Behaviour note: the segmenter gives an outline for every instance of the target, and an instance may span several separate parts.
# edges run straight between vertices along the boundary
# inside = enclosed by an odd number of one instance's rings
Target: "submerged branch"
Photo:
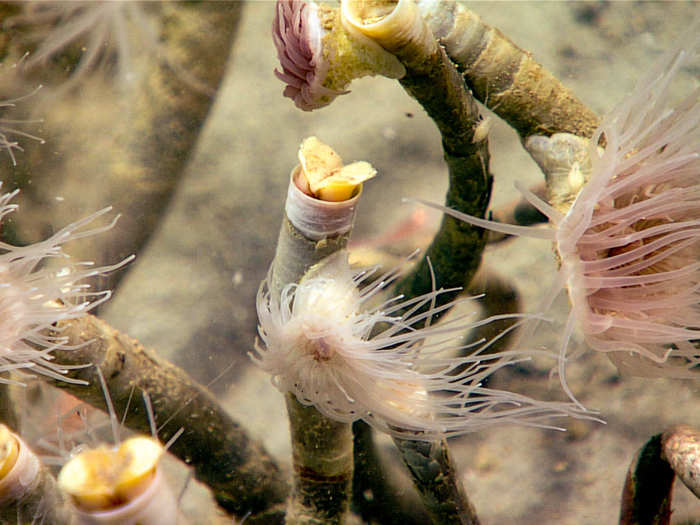
[[[95,365],[70,370],[66,375],[71,378],[86,381],[88,386],[41,378],[99,409],[107,410],[96,367],[102,372],[117,413],[125,413],[134,390],[146,392],[151,400],[159,439],[165,444],[181,427],[185,430],[168,450],[188,465],[193,465],[196,478],[210,487],[221,507],[239,517],[251,513],[247,523],[283,523],[283,510],[281,505],[289,492],[282,471],[260,442],[248,435],[244,428],[230,417],[206,388],[196,383],[182,370],[166,361],[133,339],[120,333],[103,321],[90,314],[81,318],[57,323],[55,335],[67,338],[67,344],[80,348],[53,351],[56,361],[66,366],[90,363]],[[148,415],[142,407],[131,406],[123,422],[128,428],[150,434]]]
[[[412,3],[402,2],[395,8],[402,16],[392,13],[393,19],[413,21],[411,29],[393,24],[390,17],[378,22],[364,11],[361,5],[348,2],[345,12],[359,30],[397,57],[407,72],[399,81],[406,91],[420,103],[440,130],[445,158],[449,172],[449,184],[445,206],[483,218],[489,203],[492,181],[489,171],[488,137],[479,135],[480,116],[478,106],[466,88],[462,79],[442,47],[437,43]],[[434,523],[439,524],[478,524],[479,520],[456,473],[446,441],[416,441],[393,438]],[[425,256],[414,271],[396,285],[396,292],[409,298],[428,293],[435,287],[430,266],[434,268],[436,284],[441,287],[467,287],[478,268],[487,239],[486,231],[445,215],[440,228]],[[443,305],[454,298],[455,293],[442,293],[436,301]]]
[[[353,471],[353,446],[351,425],[332,420],[319,412],[315,407],[302,405],[293,394],[288,392],[285,397],[289,417],[293,462],[293,476],[292,491],[288,505],[286,523],[303,525],[338,524],[345,523],[348,517]],[[324,216],[316,209],[315,204],[333,214],[347,215],[349,210],[341,203],[325,203],[314,198],[306,198],[299,214],[290,211],[291,194],[287,202],[287,212],[281,228],[271,274],[268,279],[272,297],[278,298],[286,285],[299,282],[311,267],[347,245],[354,216],[354,205],[345,231],[313,240],[310,232],[331,227],[334,222],[328,215]],[[300,218],[297,222],[309,227],[309,232],[303,231],[293,224],[288,215]],[[289,190],[298,198],[300,191],[292,179]],[[340,209],[336,213],[330,206],[335,204]]]
[[[679,425],[670,428],[663,433],[653,436],[639,451],[630,466],[623,490],[619,525],[666,525],[670,523],[672,511],[671,507],[673,483],[676,475],[698,498],[700,495],[700,432],[688,425]]]
[[[550,72],[540,65],[530,53],[520,48],[497,29],[485,24],[479,16],[453,0],[439,0],[428,2],[418,0],[427,22],[436,37],[445,48],[451,60],[456,64],[466,83],[476,98],[510,124],[519,134],[523,140],[532,135],[549,135],[564,132],[590,138],[599,123],[599,118]]]

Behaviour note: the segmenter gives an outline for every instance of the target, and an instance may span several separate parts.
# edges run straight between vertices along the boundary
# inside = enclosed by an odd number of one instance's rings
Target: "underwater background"
[[[255,294],[274,255],[290,173],[296,164],[299,142],[313,134],[331,146],[348,162],[367,159],[380,174],[364,186],[353,239],[370,265],[426,247],[440,220],[439,213],[401,202],[401,197],[418,197],[441,203],[448,184],[439,135],[433,123],[397,82],[376,76],[352,82],[351,93],[312,113],[301,112],[281,94],[284,85],[271,73],[278,63],[270,32],[275,5],[270,1],[254,1],[243,4],[224,76],[192,151],[177,153],[187,160],[181,173],[173,173],[172,193],[133,262],[122,273],[113,297],[98,313],[114,327],[153,348],[213,390],[221,403],[280,463],[289,467],[291,454],[284,398],[248,357],[256,336]],[[569,386],[585,406],[599,410],[606,424],[575,420],[562,422],[568,432],[505,426],[449,440],[468,493],[483,524],[578,524],[611,523],[618,519],[622,486],[633,454],[651,436],[674,424],[700,425],[697,409],[700,389],[694,382],[621,377],[604,355],[587,352],[567,366]],[[467,6],[528,51],[600,116],[633,89],[636,80],[676,41],[700,10],[697,2],[466,2]],[[0,172],[4,190],[23,187],[13,229],[19,241],[47,233],[44,223],[55,221],[55,229],[105,206],[128,201],[128,195],[102,191],[110,171],[78,160],[92,149],[109,149],[111,128],[94,111],[110,114],[130,101],[114,102],[114,91],[101,91],[103,81],[87,78],[81,96],[91,101],[90,113],[61,108],[63,98],[57,96],[43,117],[49,129],[51,115],[64,113],[65,135],[85,127],[100,135],[67,152],[38,128],[46,144],[30,143],[17,156],[17,168],[3,157]],[[522,311],[532,311],[555,277],[557,265],[549,241],[517,238],[487,247],[482,265],[513,285],[520,295]],[[490,138],[491,166],[494,182],[491,210],[508,204],[519,196],[513,181],[532,186],[543,181],[540,171],[521,146],[516,133],[494,115]],[[541,398],[561,398],[557,379],[549,378],[549,365],[536,361],[498,372],[490,385]],[[183,511],[192,523],[231,523],[217,509],[205,488],[192,481],[183,497]],[[679,482],[673,498],[673,524],[700,519],[700,502]],[[541,327],[527,347],[552,346],[562,328],[568,300],[562,293],[552,311],[555,323]],[[376,434],[392,473],[412,490],[389,438]],[[700,70],[683,71],[678,81],[680,91],[699,84]],[[146,199],[130,209],[134,225],[154,212]],[[181,487],[187,472],[172,460],[173,487]],[[38,426],[41,419],[28,401],[22,417]],[[104,236],[117,240],[125,234],[118,224]],[[147,60],[148,46],[135,50],[135,60]],[[61,157],[61,169],[52,170],[52,157]],[[33,195],[32,185],[42,185],[41,196]],[[61,200],[45,203],[52,194]],[[117,253],[111,263],[129,253]],[[162,152],[154,149],[154,162]]]

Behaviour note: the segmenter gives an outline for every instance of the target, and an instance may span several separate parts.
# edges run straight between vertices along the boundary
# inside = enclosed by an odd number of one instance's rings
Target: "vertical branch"
[[[480,119],[478,106],[466,89],[462,79],[442,48],[437,43],[413,2],[377,2],[369,10],[359,2],[345,0],[342,7],[345,20],[397,57],[407,71],[400,81],[405,90],[419,102],[434,121],[441,132],[445,159],[448,166],[450,183],[446,198],[446,206],[477,216],[483,216],[489,203],[492,180],[488,170],[489,158],[487,137],[476,135]],[[394,442],[401,453],[434,523],[439,524],[479,524],[478,517],[455,471],[446,441],[417,441],[394,438]],[[413,272],[397,284],[396,291],[411,298],[431,291],[433,287],[428,261],[432,263],[439,286],[462,287],[469,284],[480,263],[487,236],[484,230],[446,216],[425,256]],[[444,293],[437,298],[442,305],[454,298],[454,294]]]
[[[344,524],[348,516],[353,472],[353,441],[351,424],[331,420],[313,407],[302,405],[292,393],[286,393],[285,398],[289,417],[293,456],[293,486],[286,518],[287,524]],[[339,158],[332,150],[314,139],[307,139],[300,150],[301,165],[292,174],[285,210],[286,214],[281,228],[275,257],[268,280],[269,291],[273,300],[278,300],[285,286],[299,282],[311,267],[346,246],[354,222],[355,208],[361,190],[353,196],[337,202],[324,201],[308,193],[314,193],[308,184],[314,185],[311,174],[326,176],[324,162],[319,160],[324,154],[338,166]],[[312,152],[304,149],[308,144],[314,144]],[[304,186],[306,193],[299,186]]]
[[[382,14],[365,13],[351,0],[343,2],[343,15],[357,29],[395,55],[405,68],[406,74],[399,80],[404,89],[422,105],[441,133],[445,160],[448,166],[449,184],[445,205],[467,214],[483,217],[489,204],[492,180],[489,170],[488,136],[475,135],[481,121],[478,106],[442,47],[436,42],[413,2],[402,0],[397,6],[392,2],[385,2],[387,10],[395,6],[395,10],[385,14],[383,20],[365,24],[362,19],[376,20]],[[446,287],[467,287],[481,262],[481,255],[487,239],[486,231],[445,215],[439,230],[425,256],[414,272],[397,284],[397,291],[411,298],[430,291],[432,284],[427,262],[428,257],[435,270],[438,285]],[[438,296],[438,303],[444,304],[454,298],[454,294],[445,293]]]

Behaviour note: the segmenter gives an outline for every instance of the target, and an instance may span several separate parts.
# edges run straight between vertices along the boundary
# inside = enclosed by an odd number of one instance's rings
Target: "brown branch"
[[[532,135],[551,135],[555,133],[566,132],[585,137],[591,137],[599,122],[599,118],[550,72],[540,65],[530,53],[520,48],[497,29],[486,24],[475,14],[458,2],[451,0],[440,0],[436,16],[428,19],[429,26],[459,70],[475,97],[511,125],[520,135],[523,140]]]
[[[404,89],[419,102],[437,126],[442,136],[443,150],[449,173],[449,185],[445,206],[472,215],[483,217],[489,203],[492,181],[489,171],[488,136],[478,136],[480,119],[479,108],[443,48],[437,44],[415,7],[405,3],[396,6],[391,2],[379,2],[368,10],[376,13],[365,13],[363,4],[358,2],[354,9],[355,26],[399,59],[407,72],[399,81]],[[446,440],[432,441],[417,441],[394,438],[394,442],[401,453],[433,522],[437,524],[462,524],[477,525],[479,520],[453,465]],[[413,271],[396,285],[396,292],[410,298],[430,292],[435,288],[430,269],[432,263],[438,285],[442,287],[466,287],[477,270],[487,238],[486,231],[445,215],[440,228],[425,256]],[[405,18],[413,21],[413,28],[397,27],[393,23],[380,24],[376,19],[392,20],[387,15],[394,10],[406,10]],[[444,293],[437,297],[437,303],[444,304],[455,298],[455,293]],[[363,26],[365,20],[371,21],[369,26]]]
[[[288,492],[285,475],[260,442],[248,435],[244,428],[227,414],[208,390],[195,382],[182,370],[161,358],[153,351],[145,348],[135,340],[118,332],[103,321],[91,315],[57,324],[56,331],[79,349],[54,351],[56,361],[66,365],[95,364],[69,371],[67,376],[89,382],[86,386],[51,380],[46,381],[99,409],[107,410],[95,367],[99,367],[104,376],[117,414],[125,412],[134,389],[146,392],[151,398],[159,440],[165,443],[181,428],[185,430],[168,450],[194,469],[196,478],[210,487],[221,507],[239,517],[252,513],[246,523],[282,524],[284,515],[283,504]],[[146,411],[138,406],[130,406],[125,421],[126,426],[140,432],[151,433]]]
[[[346,522],[349,512],[353,471],[353,449],[351,424],[334,421],[320,413],[316,408],[304,406],[290,392],[285,397],[289,419],[293,460],[293,483],[287,511],[286,524],[302,525],[339,524]],[[318,240],[311,240],[285,216],[280,231],[272,272],[269,280],[271,294],[278,298],[286,285],[299,282],[311,267],[332,254],[346,247],[352,226],[352,219],[346,232],[328,236]],[[313,209],[304,209],[309,215],[303,217],[308,221],[311,216],[318,227],[326,227],[333,222],[329,216],[318,217]],[[349,208],[341,202],[336,203],[341,210],[335,210],[335,215],[348,216]],[[354,210],[350,215],[354,218]]]
[[[638,452],[629,469],[623,490],[620,520],[620,525],[669,525],[671,517],[671,505],[673,482],[676,474],[696,496],[700,498],[700,432],[686,425],[679,425],[670,428],[663,433],[653,436]]]

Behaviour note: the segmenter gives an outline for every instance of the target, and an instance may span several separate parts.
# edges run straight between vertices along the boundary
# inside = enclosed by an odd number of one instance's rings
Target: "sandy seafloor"
[[[282,85],[272,74],[277,58],[269,35],[274,3],[260,0],[246,6],[227,74],[194,154],[162,224],[132,266],[103,315],[113,325],[186,367],[204,382],[212,379],[229,363],[233,366],[211,386],[228,409],[283,464],[290,464],[289,438],[282,395],[270,385],[268,378],[248,362],[256,330],[255,293],[274,254],[289,174],[301,139],[314,134],[333,146],[345,160],[368,160],[377,168],[380,176],[366,185],[359,211],[355,237],[369,240],[390,229],[414,210],[400,198],[414,196],[440,201],[447,184],[438,131],[420,108],[394,81],[375,77],[354,82],[350,93],[319,112],[303,113],[281,95]],[[450,441],[464,483],[483,524],[605,524],[617,521],[623,480],[634,452],[652,435],[677,422],[700,426],[697,383],[619,377],[604,356],[587,354],[567,367],[570,387],[587,407],[597,409],[606,423],[575,423],[568,433],[506,426]],[[469,7],[529,51],[600,115],[633,88],[634,81],[681,33],[700,9],[696,3],[468,2]],[[549,242],[517,238],[487,250],[483,264],[516,285],[527,310],[533,309],[557,271]],[[543,178],[506,125],[494,118],[490,144],[494,177],[493,208],[517,197],[513,181],[535,184]],[[508,372],[497,377],[494,385],[533,395],[554,395],[559,383],[548,380],[546,364],[530,366],[530,375]],[[213,523],[216,510],[199,488],[189,488],[182,504],[192,523]],[[679,483],[674,494],[673,522],[700,521],[700,502]],[[567,299],[561,296],[554,306],[555,325],[539,333],[532,345],[553,345],[567,310]],[[407,254],[413,246],[424,247],[428,230],[420,229],[400,240]],[[687,88],[698,84],[697,69],[682,80]],[[394,454],[389,440],[381,440],[388,456]],[[430,211],[429,218],[435,226],[439,216]]]

